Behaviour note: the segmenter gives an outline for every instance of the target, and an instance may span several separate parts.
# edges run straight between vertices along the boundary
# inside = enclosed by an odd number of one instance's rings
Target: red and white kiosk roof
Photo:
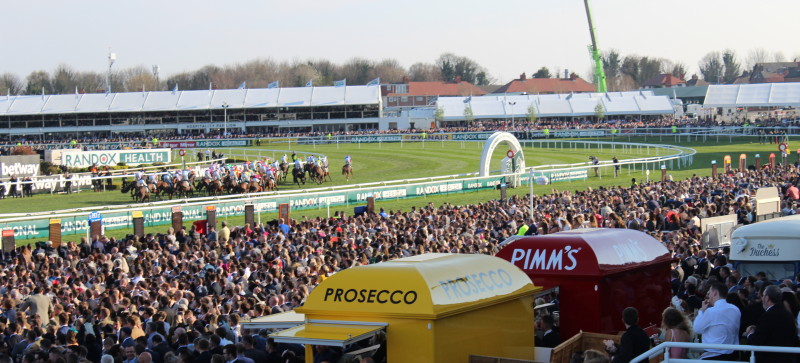
[[[566,231],[542,236],[515,236],[503,242],[497,256],[509,261],[527,273],[583,276],[602,276],[629,270],[658,263],[670,262],[671,258],[667,249],[658,241],[645,233],[626,229],[591,228]]]

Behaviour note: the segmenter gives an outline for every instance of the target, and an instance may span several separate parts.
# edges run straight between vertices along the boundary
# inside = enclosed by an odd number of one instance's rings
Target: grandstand
[[[532,105],[538,118],[575,119],[591,119],[597,114],[597,106],[601,104],[604,116],[613,117],[639,119],[643,117],[655,117],[663,115],[673,115],[674,111],[671,101],[668,96],[657,96],[648,90],[631,92],[585,93],[564,94],[526,95],[491,95],[476,97],[440,97],[437,102],[437,107],[443,111],[442,120],[447,123],[464,121],[467,109],[471,109],[474,119],[505,119],[514,118],[523,119],[527,117]]]
[[[182,134],[221,133],[224,128],[233,133],[272,132],[281,131],[336,130],[377,129],[382,112],[379,86],[342,86],[338,87],[314,87],[208,90],[134,92],[126,93],[45,95],[24,95],[0,97],[0,137],[9,139],[23,135],[57,135],[63,137],[97,136],[102,137]]]

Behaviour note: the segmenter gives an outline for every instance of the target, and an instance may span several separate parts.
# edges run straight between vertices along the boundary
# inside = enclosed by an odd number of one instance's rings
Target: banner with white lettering
[[[93,165],[102,166],[115,166],[123,163],[130,166],[134,166],[143,164],[166,163],[171,162],[171,149],[145,149],[123,150],[110,150],[84,151],[76,149],[62,150],[58,153],[52,153],[50,162],[56,165],[64,165],[71,168],[85,168]]]
[[[12,176],[23,177],[39,175],[40,173],[40,157],[37,155],[15,155],[11,156],[0,156],[0,179],[6,179]]]

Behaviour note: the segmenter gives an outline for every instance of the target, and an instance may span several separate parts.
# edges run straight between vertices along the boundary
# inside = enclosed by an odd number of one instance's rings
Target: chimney
[[[572,72],[569,76],[569,78],[572,80],[577,80],[575,79],[579,78],[577,74],[573,72],[573,74]]]
[[[408,76],[404,75],[402,78],[402,84],[407,84],[409,83],[409,79]]]
[[[454,83],[456,83],[457,84],[462,82],[462,77],[459,75],[458,75],[454,77]]]
[[[526,74],[524,71],[520,76],[520,80],[523,81],[525,81],[527,79]]]
[[[698,80],[699,78],[697,74],[693,74],[691,78],[691,80]]]
[[[570,70],[566,69],[564,71],[564,78],[566,78],[564,79],[569,78],[569,71]]]

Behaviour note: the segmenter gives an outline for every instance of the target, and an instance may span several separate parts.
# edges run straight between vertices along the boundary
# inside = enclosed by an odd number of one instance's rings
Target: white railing
[[[750,352],[749,362],[755,363],[755,352],[785,353],[794,354],[800,354],[800,348],[796,347],[760,346],[750,345],[737,345],[715,344],[680,342],[664,342],[634,358],[630,363],[636,363],[645,361],[649,361],[649,359],[663,354],[664,359],[663,362],[668,363],[708,362],[707,360],[691,359],[683,359],[671,358],[669,355],[669,348],[686,348],[692,350],[703,350],[707,349],[724,350],[728,350]]]

